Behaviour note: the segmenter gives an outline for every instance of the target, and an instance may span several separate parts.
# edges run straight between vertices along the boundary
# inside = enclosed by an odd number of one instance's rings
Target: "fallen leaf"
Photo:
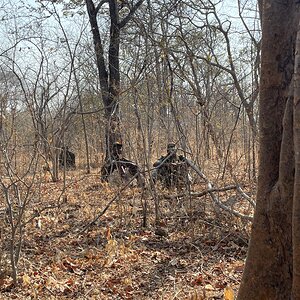
[[[5,282],[3,278],[0,277],[0,287],[4,285]]]
[[[227,286],[224,291],[224,300],[234,300],[234,292],[232,288],[228,286]]]
[[[203,277],[200,273],[192,282],[192,285],[199,285],[203,283]]]
[[[69,286],[74,285],[74,280],[70,278],[67,280],[66,280],[65,284],[67,284]]]
[[[125,278],[123,282],[125,284],[123,285],[129,286],[127,285],[132,285],[132,280],[129,278]]]
[[[105,234],[107,240],[110,240],[112,238],[111,233],[111,231],[109,227],[108,226]]]
[[[31,282],[30,277],[26,274],[25,273],[22,277],[23,283],[25,285],[29,285]]]
[[[210,284],[206,284],[205,286],[205,290],[212,291],[214,290],[214,287]]]

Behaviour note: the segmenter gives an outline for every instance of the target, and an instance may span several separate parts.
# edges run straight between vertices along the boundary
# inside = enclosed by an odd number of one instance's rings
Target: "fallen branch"
[[[190,192],[192,193],[187,192],[179,194],[173,195],[164,195],[164,198],[169,199],[180,198],[186,196],[202,197],[208,194],[208,193],[215,192],[219,192],[226,191],[234,189],[237,189],[237,186],[235,185],[229,185],[231,186],[226,186],[222,188],[210,188],[204,191],[195,193],[196,192]]]
[[[226,191],[234,189],[238,189],[238,186],[234,185],[229,185],[231,186],[226,186],[222,188],[209,188],[206,190],[202,192],[194,193],[183,193],[175,195],[164,195],[164,198],[168,199],[181,198],[179,197],[189,196],[200,197],[204,196],[208,194],[210,195],[214,203],[224,210],[225,210],[240,218],[252,221],[253,217],[240,213],[237,211],[229,207],[222,203],[214,193],[215,192],[219,192]]]
[[[253,220],[253,217],[240,213],[235,210],[231,208],[230,208],[221,202],[218,197],[214,196],[216,195],[212,193],[214,192],[209,192],[212,199],[213,199],[214,203],[218,205],[218,206],[224,210],[229,212],[237,217],[251,221]]]
[[[208,179],[207,178],[199,168],[199,167],[196,166],[191,160],[187,159],[185,159],[185,161],[199,176],[205,180],[205,182],[209,183]]]
[[[246,215],[240,213],[231,208],[228,207],[222,203],[214,193],[216,191],[222,191],[222,189],[217,189],[213,188],[213,185],[201,171],[200,169],[189,160],[187,160],[187,162],[195,171],[200,177],[204,179],[207,184],[208,188],[207,190],[201,193],[199,193],[198,192],[199,196],[204,196],[201,194],[207,195],[205,194],[209,193],[211,197],[215,204],[216,204],[224,210],[225,210],[240,218],[252,221],[253,217]],[[253,207],[255,207],[255,203],[254,202],[249,196],[245,194],[238,184],[237,185],[226,187],[223,188],[223,192],[224,191],[231,189],[237,189],[243,197],[249,201]]]
[[[237,185],[237,189],[239,193],[240,193],[242,197],[246,199],[253,207],[254,209],[256,205],[255,203],[251,198],[251,197],[246,194],[239,185]]]

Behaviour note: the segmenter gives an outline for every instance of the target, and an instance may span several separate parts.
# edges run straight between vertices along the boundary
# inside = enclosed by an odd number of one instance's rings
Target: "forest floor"
[[[26,225],[22,254],[19,264],[19,284],[15,287],[10,276],[0,276],[0,299],[169,299],[188,299],[192,300],[207,299],[233,299],[232,293],[236,294],[241,280],[250,232],[250,222],[234,216],[216,206],[208,194],[196,197],[189,195],[177,198],[179,191],[158,189],[155,196],[151,191],[134,187],[129,187],[120,192],[121,185],[115,183],[101,184],[97,172],[87,175],[82,171],[68,171],[63,195],[64,180],[54,183],[46,177],[37,184],[25,217],[30,218],[31,214],[39,212],[38,216]],[[216,193],[223,204],[235,199],[230,205],[244,214],[252,215],[253,209],[239,197],[236,190]],[[4,261],[4,253],[8,251],[8,242],[9,228],[4,228],[0,236],[2,245],[2,265]],[[193,192],[202,192],[208,187],[203,183],[199,182],[190,187]],[[240,182],[247,193],[253,195],[255,189],[251,185]],[[160,217],[158,222],[155,218],[154,198],[158,199],[157,211]],[[113,201],[106,211],[101,214],[111,200]],[[2,273],[5,267],[1,265]]]

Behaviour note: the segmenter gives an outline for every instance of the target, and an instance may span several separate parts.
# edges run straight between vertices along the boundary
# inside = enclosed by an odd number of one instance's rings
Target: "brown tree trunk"
[[[105,134],[106,138],[106,157],[108,157],[112,144],[121,137],[119,126],[118,103],[118,95],[120,82],[119,65],[119,28],[116,23],[118,22],[118,13],[115,0],[109,1],[111,20],[110,38],[111,36],[109,51],[109,70],[106,66],[104,50],[97,20],[97,16],[98,12],[101,7],[95,7],[93,0],[86,0],[86,4],[93,36],[94,45],[99,79],[104,107],[106,122]]]
[[[109,159],[113,143],[121,140],[119,109],[120,76],[119,58],[120,36],[120,31],[128,22],[134,13],[142,3],[144,0],[140,0],[135,4],[129,8],[129,12],[121,21],[119,17],[119,2],[116,0],[101,1],[96,7],[93,0],[85,0],[93,36],[99,79],[105,112],[106,124],[106,159]],[[106,63],[103,45],[97,19],[98,12],[105,3],[108,3],[109,7],[110,29],[110,41],[108,53],[108,60]]]
[[[292,82],[295,39],[299,15],[298,8],[294,1],[279,1],[265,0],[263,8],[262,67],[260,93],[259,120],[260,148],[257,202],[251,237],[245,269],[239,292],[238,299],[290,299],[293,279],[292,226],[292,217],[294,174],[293,129],[293,101],[289,94],[289,87]]]
[[[294,186],[293,209],[293,222],[292,220],[293,228],[292,234],[293,242],[293,278],[292,299],[300,299],[300,27],[298,27],[298,30],[296,42],[295,58],[294,77],[294,138],[295,160],[295,182]]]

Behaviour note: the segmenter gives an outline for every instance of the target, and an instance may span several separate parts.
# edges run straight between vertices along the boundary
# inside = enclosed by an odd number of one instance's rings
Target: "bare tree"
[[[109,159],[112,145],[116,140],[121,140],[119,112],[120,75],[119,57],[120,39],[120,34],[122,29],[130,20],[135,12],[142,4],[143,0],[139,0],[133,5],[123,2],[120,3],[115,0],[102,0],[97,5],[91,0],[86,0],[86,4],[93,37],[98,73],[102,96],[102,100],[104,104],[106,121],[106,159]],[[108,57],[108,61],[106,61],[105,49],[101,35],[98,23],[98,16],[101,9],[108,10],[109,22],[109,43],[107,55]],[[120,19],[120,12],[125,6],[129,11]]]
[[[0,205],[3,210],[5,223],[1,225],[1,253],[1,259],[5,267],[5,261],[9,260],[10,271],[1,268],[0,272],[1,274],[6,272],[12,276],[14,285],[17,285],[18,271],[19,260],[20,261],[26,223],[29,218],[27,212],[29,204],[33,197],[33,187],[36,177],[39,159],[39,142],[28,146],[31,150],[29,155],[24,159],[23,155],[22,142],[24,139],[24,131],[21,135],[18,129],[18,120],[22,114],[21,114],[18,101],[15,98],[20,96],[18,89],[12,92],[10,89],[10,83],[17,82],[11,71],[4,72],[2,68],[1,85],[1,92],[2,96],[0,100],[1,105],[0,120],[0,166],[1,170],[0,183]],[[26,122],[22,124],[25,126]],[[4,238],[2,240],[2,233]]]

